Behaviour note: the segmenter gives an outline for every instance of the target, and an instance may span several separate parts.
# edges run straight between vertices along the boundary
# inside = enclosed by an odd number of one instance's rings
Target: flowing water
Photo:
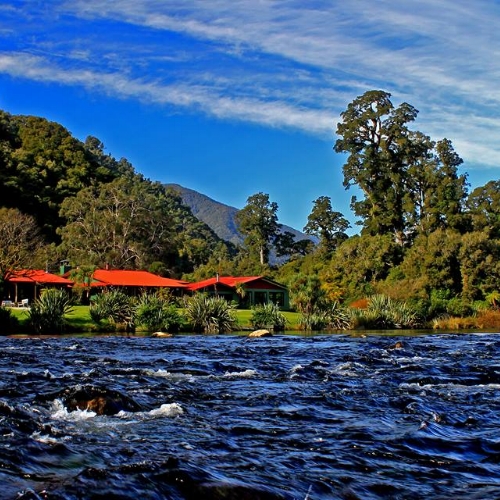
[[[492,499],[500,497],[500,334],[463,334],[403,337],[318,335],[314,336],[279,336],[257,339],[235,336],[179,336],[166,339],[134,336],[35,338],[0,338],[0,498],[97,499],[376,499]],[[82,406],[70,412],[68,390],[120,394],[135,407],[101,416]]]

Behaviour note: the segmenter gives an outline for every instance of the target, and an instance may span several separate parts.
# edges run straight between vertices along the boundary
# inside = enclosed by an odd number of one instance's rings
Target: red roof
[[[21,283],[56,284],[66,285],[70,286],[74,284],[74,282],[60,276],[41,270],[21,270],[19,271],[12,271],[7,274],[6,280],[10,282]]]
[[[126,270],[96,270],[93,274],[93,279],[96,281],[92,283],[92,286],[127,286],[150,287],[166,287],[175,288],[186,287],[186,282],[162,277],[146,271]]]
[[[187,288],[194,291],[220,284],[231,288],[235,288],[237,284],[245,284],[261,280],[271,283],[275,284],[278,288],[285,288],[283,285],[273,282],[261,276],[249,276],[237,277],[230,276],[226,277],[220,277],[212,278],[195,283],[189,284]]]

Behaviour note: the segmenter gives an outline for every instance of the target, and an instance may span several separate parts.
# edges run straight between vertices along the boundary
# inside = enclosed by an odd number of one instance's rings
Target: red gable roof
[[[186,282],[161,277],[146,271],[122,270],[96,270],[93,274],[93,279],[97,281],[91,284],[94,286],[127,286],[150,287],[164,287],[177,288],[186,287]]]
[[[10,282],[19,283],[58,284],[71,286],[75,283],[72,281],[57,275],[49,273],[43,270],[21,270],[19,271],[13,271],[8,273],[6,280]]]
[[[269,284],[275,285],[278,288],[285,288],[284,286],[278,283],[273,282],[261,276],[253,276],[235,277],[230,276],[224,277],[212,278],[188,285],[188,289],[193,291],[217,285],[223,285],[230,288],[235,288],[239,284],[247,284],[260,281],[263,281]]]

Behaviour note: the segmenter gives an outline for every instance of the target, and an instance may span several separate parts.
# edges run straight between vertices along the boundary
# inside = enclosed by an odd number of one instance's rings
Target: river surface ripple
[[[0,498],[59,499],[103,498],[148,499],[361,499],[500,498],[500,334],[464,334],[404,337],[288,336],[254,339],[236,336],[179,336],[167,339],[143,337],[0,338]],[[67,411],[62,400],[53,394],[77,385],[101,387],[124,394],[142,406],[140,410],[102,417],[90,411]],[[393,348],[399,339],[403,348]]]

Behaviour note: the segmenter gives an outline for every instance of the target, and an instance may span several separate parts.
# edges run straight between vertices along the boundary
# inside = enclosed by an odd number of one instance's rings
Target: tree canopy
[[[238,212],[237,217],[240,232],[245,236],[245,244],[251,251],[254,250],[258,253],[260,265],[267,264],[269,260],[270,246],[275,240],[278,234],[279,229],[277,213],[278,207],[277,203],[269,201],[269,195],[261,192],[250,196],[247,200],[247,204],[243,209]]]
[[[439,228],[451,228],[463,231],[467,224],[462,210],[467,194],[466,175],[458,175],[458,167],[462,162],[449,140],[445,139],[435,142],[420,132],[411,130],[409,126],[417,117],[418,111],[407,102],[395,107],[391,101],[389,92],[372,90],[356,98],[341,115],[342,120],[338,124],[337,133],[340,137],[336,142],[334,148],[336,152],[348,154],[343,170],[345,188],[356,185],[363,191],[364,199],[352,198],[352,206],[354,213],[361,218],[364,234],[379,234],[392,233],[399,244],[406,244],[418,233],[428,233]]]
[[[314,204],[311,213],[308,217],[308,221],[304,229],[305,233],[318,237],[320,241],[320,246],[325,252],[330,253],[336,249],[339,244],[346,240],[348,236],[345,231],[350,227],[349,221],[344,217],[342,213],[333,210],[330,197],[325,196],[321,196],[313,202]]]

